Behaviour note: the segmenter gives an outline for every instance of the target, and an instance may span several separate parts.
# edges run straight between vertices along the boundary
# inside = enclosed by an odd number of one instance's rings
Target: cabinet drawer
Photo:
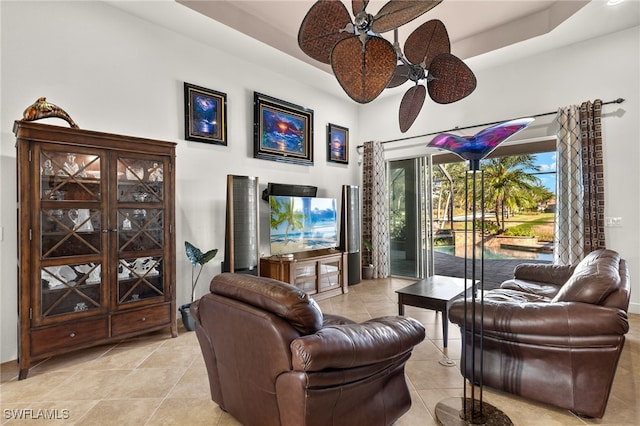
[[[32,356],[36,356],[54,352],[60,349],[67,349],[87,343],[107,338],[108,336],[108,318],[103,318],[76,321],[72,324],[66,324],[33,330],[31,333],[31,352]]]
[[[111,318],[112,336],[123,335],[140,331],[165,324],[169,326],[170,320],[170,304],[151,307],[128,312],[114,314]]]

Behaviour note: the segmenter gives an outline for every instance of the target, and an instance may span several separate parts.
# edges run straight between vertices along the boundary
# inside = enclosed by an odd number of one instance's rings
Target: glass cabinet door
[[[165,218],[166,210],[164,173],[167,166],[163,160],[119,156],[116,161],[117,174],[116,207],[115,219],[117,223],[117,250],[118,266],[117,277],[118,283],[115,298],[116,305],[128,305],[150,299],[167,298],[164,266],[165,250]]]
[[[35,304],[37,311],[32,319],[37,324],[64,314],[75,314],[88,311],[105,310],[105,288],[103,282],[103,264],[106,260],[103,214],[104,206],[102,199],[104,184],[102,177],[103,156],[100,151],[63,150],[63,146],[40,150],[35,146],[35,163],[38,168],[39,195],[34,206],[37,214],[34,218],[36,239],[34,246],[39,260],[39,275],[36,279],[39,304]]]
[[[340,276],[341,272],[340,263],[340,259],[329,260],[319,261],[318,264],[319,273],[318,282],[319,291],[324,291],[328,290],[332,288],[337,288],[340,284]]]

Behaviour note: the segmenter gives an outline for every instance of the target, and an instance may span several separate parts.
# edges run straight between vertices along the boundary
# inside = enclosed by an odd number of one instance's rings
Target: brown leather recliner
[[[514,279],[503,282],[500,289],[484,292],[484,336],[482,347],[484,358],[483,384],[501,390],[569,410],[580,415],[601,418],[604,414],[618,362],[629,326],[627,316],[630,294],[630,283],[626,262],[614,250],[598,250],[588,254],[578,265],[564,266],[541,264],[521,264],[515,268]],[[464,298],[454,302],[449,311],[449,319],[461,327],[463,345],[461,370],[467,379],[471,379],[471,338],[474,331],[476,342],[476,360],[479,359],[480,341],[479,298],[477,298],[475,329],[472,325],[471,301],[467,298],[467,321],[465,326]],[[480,371],[476,365],[475,382],[480,380]]]
[[[323,315],[315,301],[297,287],[273,279],[237,274],[224,273],[212,278],[210,293],[193,303],[191,308],[196,324],[196,331],[208,373],[212,399],[244,425],[295,425],[390,425],[409,409],[411,401],[404,374],[404,367],[414,347],[425,338],[425,329],[414,319],[403,317],[383,317],[359,323],[334,315]]]

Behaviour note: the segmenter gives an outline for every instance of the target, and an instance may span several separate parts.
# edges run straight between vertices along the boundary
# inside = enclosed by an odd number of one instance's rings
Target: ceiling
[[[589,1],[579,0],[574,1],[536,0],[489,1],[477,0],[445,0],[427,13],[400,28],[398,32],[401,47],[408,35],[421,24],[431,19],[440,19],[447,28],[452,45],[452,53],[463,59],[485,53],[548,32],[585,5]],[[212,1],[190,0],[176,0],[177,2],[303,61],[330,72],[330,66],[307,57],[299,48],[297,42],[298,29],[307,11],[314,4],[314,0],[224,0]],[[371,0],[366,9],[368,13],[375,14],[386,2],[386,0]],[[393,42],[393,31],[382,35]],[[351,1],[342,0],[349,11],[351,11]]]
[[[453,54],[465,60],[472,69],[476,69],[574,43],[635,26],[640,25],[640,0],[627,0],[615,6],[607,6],[605,0],[445,0],[430,11],[399,29],[400,46],[416,26],[436,17],[446,25],[451,41]],[[332,76],[330,66],[308,58],[297,45],[298,27],[315,0],[104,0],[112,6],[230,53],[270,67],[276,72],[299,77],[303,72],[308,83],[340,96],[346,97]],[[387,0],[371,0],[366,10],[374,15]],[[283,52],[291,59],[284,64],[281,58],[273,59],[273,48]],[[342,0],[347,7],[351,11],[351,0]],[[382,35],[392,41],[393,31]]]
[[[466,59],[548,33],[585,6],[589,0],[558,1],[554,0],[445,0],[428,12],[400,28],[398,33],[401,46],[408,35],[421,24],[431,19],[440,19],[447,28],[452,45],[452,53],[461,58]],[[202,14],[265,43],[292,56],[329,72],[329,66],[307,57],[299,48],[297,42],[298,29],[306,13],[315,1],[311,0],[223,0],[212,1],[191,0],[176,0],[177,2]],[[365,10],[374,15],[388,0],[371,0]],[[393,42],[393,31],[382,35]],[[350,12],[351,0],[341,0]]]

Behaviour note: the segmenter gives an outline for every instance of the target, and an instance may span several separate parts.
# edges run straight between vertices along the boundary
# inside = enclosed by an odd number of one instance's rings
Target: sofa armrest
[[[301,371],[319,371],[330,368],[339,369],[367,365],[391,359],[409,351],[425,338],[425,329],[419,322],[414,319],[406,317],[382,317],[361,323],[333,325],[324,328],[311,335],[303,336],[295,339],[291,342],[292,360],[293,369]]]
[[[524,263],[516,266],[514,272],[514,278],[520,280],[554,284],[560,286],[564,284],[571,276],[575,268],[575,265],[560,265],[546,264]]]
[[[564,340],[568,341],[573,337],[593,337],[611,335],[624,335],[629,329],[628,319],[625,310],[578,302],[531,302],[523,303],[511,301],[485,299],[484,308],[484,334],[502,333],[510,335],[515,340],[535,338],[534,336],[555,336],[559,338],[558,343]],[[464,321],[464,300],[457,300],[451,306],[449,312],[449,319],[454,323],[462,327]],[[472,326],[472,308],[468,300],[467,313],[467,329]],[[475,321],[476,329],[479,329],[481,322],[478,314]],[[477,300],[476,313],[480,313],[480,302]]]
[[[323,327],[327,327],[329,326],[349,324],[355,324],[356,322],[352,320],[342,316],[333,314],[324,314],[323,317]]]

